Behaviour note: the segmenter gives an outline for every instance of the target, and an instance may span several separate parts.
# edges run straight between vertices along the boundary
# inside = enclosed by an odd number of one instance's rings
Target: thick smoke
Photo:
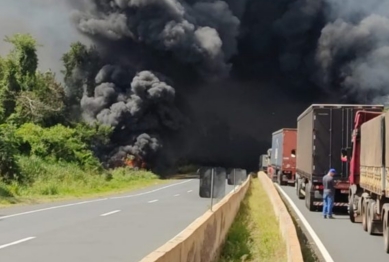
[[[89,0],[84,2],[84,11],[76,12],[73,16],[79,30],[87,35],[98,36],[114,41],[126,39],[141,43],[163,52],[171,52],[175,59],[185,64],[192,64],[206,79],[228,75],[231,65],[226,61],[237,52],[237,40],[239,25],[239,19],[232,14],[227,3],[223,1],[195,1],[191,4],[185,1],[169,0],[148,1],[134,0],[125,0],[107,1]]]
[[[98,47],[104,66],[96,70],[93,90],[85,89],[81,104],[83,118],[89,122],[98,122],[115,128],[110,149],[102,153],[110,161],[121,159],[127,154],[136,154],[156,166],[166,167],[181,158],[201,163],[256,168],[259,154],[265,153],[270,144],[272,132],[283,127],[295,127],[296,118],[309,104],[321,102],[336,103],[358,102],[363,103],[386,102],[389,95],[389,0],[291,0],[109,0],[66,0],[74,10],[70,19],[77,31]],[[88,75],[87,70],[77,68],[74,75],[79,78]],[[69,30],[64,34],[73,37]],[[41,22],[48,18],[42,15]],[[53,10],[62,8],[54,5]]]
[[[180,150],[184,156],[197,161],[252,166],[256,163],[257,155],[269,145],[271,132],[281,127],[294,126],[297,115],[311,102],[384,102],[389,92],[388,62],[389,40],[388,1],[379,0],[369,1],[304,0],[284,1],[249,0],[245,1],[223,0],[127,0],[105,1],[89,0],[73,17],[80,32],[90,36],[109,50],[117,43],[125,50],[126,45],[132,49],[157,51],[156,55],[147,56],[142,67],[154,67],[157,60],[160,69],[165,67],[172,69],[163,71],[180,80],[177,91],[191,114],[192,124],[184,128],[185,148]],[[98,121],[116,126],[123,112],[141,110],[145,97],[136,95],[142,99],[131,97],[137,93],[132,83],[132,93],[113,105],[109,103],[116,93],[112,85],[101,83],[96,90],[95,98],[100,106],[90,105],[100,111],[95,115]],[[180,79],[178,75],[185,74],[178,65],[190,66],[199,74],[194,83]],[[220,81],[207,84],[202,82],[215,79]],[[168,127],[177,130],[174,123]],[[164,110],[169,111],[170,107],[165,105]],[[161,56],[157,54],[165,53],[169,56]],[[171,93],[164,90],[166,96]],[[135,50],[123,52],[128,54]]]

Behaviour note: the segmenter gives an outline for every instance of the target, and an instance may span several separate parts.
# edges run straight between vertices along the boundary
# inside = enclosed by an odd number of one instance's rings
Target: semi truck
[[[361,111],[356,114],[353,136],[353,147],[351,154],[347,155],[350,162],[350,179],[349,202],[349,211],[350,221],[354,223],[362,223],[362,229],[372,235],[383,235],[385,252],[389,254],[389,112],[383,113],[377,113]]]
[[[275,178],[279,185],[288,185],[286,184],[294,185],[295,181],[296,159],[296,139],[297,129],[293,128],[284,128],[277,131],[272,134],[272,145],[270,162],[271,166],[271,171],[272,173],[268,175],[274,180]]]
[[[347,156],[352,151],[352,136],[354,129],[354,121],[358,111],[371,112],[382,112],[384,106],[380,105],[327,104],[313,104],[304,111],[297,119],[297,149],[296,180],[295,184],[296,190],[296,194],[299,199],[305,199],[305,204],[308,210],[312,211],[317,210],[323,205],[323,190],[322,177],[328,173],[329,169],[333,168],[337,171],[334,177],[335,187],[334,207],[349,207],[349,194],[350,184],[349,180],[350,166]]]

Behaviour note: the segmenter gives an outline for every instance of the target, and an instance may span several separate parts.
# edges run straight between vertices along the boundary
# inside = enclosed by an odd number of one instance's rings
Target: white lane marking
[[[294,210],[298,216],[301,221],[304,225],[319,249],[326,262],[334,262],[334,261],[327,250],[324,245],[316,234],[315,232],[298,208],[294,203],[290,197],[286,194],[278,184],[275,184],[275,185],[287,200]]]
[[[158,199],[154,200],[148,201],[148,203],[153,203],[158,201]]]
[[[1,217],[0,215],[0,220],[18,216],[30,214],[56,209],[62,208],[79,205],[91,203],[95,202],[108,200],[108,198],[105,198],[101,199],[94,200],[88,201],[86,201],[75,203],[63,205],[46,208],[35,210],[19,213]]]
[[[5,219],[6,219],[18,216],[26,215],[50,210],[63,208],[68,207],[85,204],[101,201],[104,201],[110,199],[117,199],[134,197],[148,194],[162,190],[168,188],[182,184],[192,181],[194,179],[192,179],[177,183],[167,186],[153,190],[137,194],[125,196],[117,197],[105,198],[87,201],[84,201],[75,203],[56,206],[40,209],[24,212],[0,217],[0,220]]]
[[[122,210],[117,210],[113,211],[100,215],[101,216],[106,216],[114,214],[119,212]]]
[[[189,193],[193,191],[194,190],[188,190],[190,191],[186,191]]]
[[[3,245],[0,246],[0,249],[3,249],[7,247],[15,245],[31,240],[35,238],[36,237],[30,237],[26,238],[10,243]]]
[[[109,199],[116,199],[129,198],[144,195],[152,193],[168,188],[172,187],[186,183],[187,183],[193,180],[194,179],[192,179],[177,183],[167,186],[153,190],[150,191],[137,194],[124,196],[116,197],[112,197]]]
[[[176,197],[180,195],[181,194],[175,194],[177,195],[173,195]]]

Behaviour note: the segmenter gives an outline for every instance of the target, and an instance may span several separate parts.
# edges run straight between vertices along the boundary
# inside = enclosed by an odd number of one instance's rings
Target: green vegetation
[[[219,262],[252,262],[256,261],[267,262],[280,262],[287,261],[286,247],[279,230],[278,221],[274,214],[272,205],[261,185],[257,180],[253,180],[245,198],[242,202],[240,209],[235,220],[230,229],[225,243],[222,250]]]
[[[29,34],[17,34],[4,40],[14,47],[6,57],[0,57],[0,205],[27,202],[33,202],[72,197],[89,196],[123,191],[163,182],[155,175],[146,171],[137,171],[126,168],[120,168],[112,170],[106,170],[94,153],[108,144],[113,131],[110,127],[84,123],[80,118],[79,107],[83,92],[93,93],[93,82],[96,71],[101,66],[97,52],[94,48],[88,48],[78,42],[70,46],[70,51],[63,56],[64,70],[64,85],[57,82],[54,74],[50,71],[43,73],[38,70],[37,43]],[[85,75],[79,78],[72,76],[75,69],[86,71]]]

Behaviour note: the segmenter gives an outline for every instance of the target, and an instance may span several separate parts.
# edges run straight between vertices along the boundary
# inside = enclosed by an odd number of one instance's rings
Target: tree
[[[37,42],[28,34],[17,34],[12,37],[6,37],[5,41],[13,45],[14,47],[5,59],[0,59],[0,114],[2,122],[7,121],[20,124],[30,121],[42,125],[52,125],[61,118],[64,108],[64,94],[62,86],[55,81],[55,76],[52,72],[42,73],[37,71],[38,63],[38,58],[36,52]]]
[[[97,50],[94,46],[88,48],[80,42],[77,42],[72,44],[69,52],[63,55],[62,60],[64,64],[65,70],[63,71],[66,88],[66,94],[70,99],[72,103],[79,105],[84,91],[89,95],[93,94],[95,85],[95,77],[101,67],[101,60]]]

